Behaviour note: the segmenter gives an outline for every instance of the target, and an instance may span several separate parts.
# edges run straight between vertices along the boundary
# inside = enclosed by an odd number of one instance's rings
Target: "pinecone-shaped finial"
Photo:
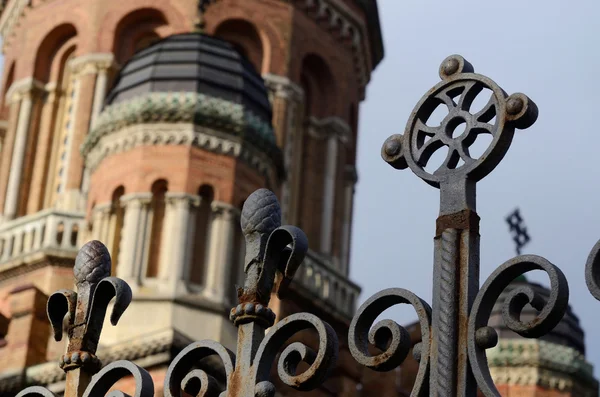
[[[94,240],[85,244],[79,251],[75,261],[74,269],[74,276],[78,285],[85,283],[96,284],[106,277],[110,276],[111,270],[111,259],[107,247],[99,241]]]

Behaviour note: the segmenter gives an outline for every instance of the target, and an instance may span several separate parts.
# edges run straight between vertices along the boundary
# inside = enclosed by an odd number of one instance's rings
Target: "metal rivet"
[[[392,139],[385,142],[385,146],[384,148],[386,155],[392,157],[396,156],[400,154],[401,148],[401,144],[398,140],[394,139]]]
[[[458,70],[460,65],[459,61],[455,58],[449,58],[445,63],[443,67],[443,70],[446,75],[450,75],[455,74]]]
[[[515,115],[519,114],[522,110],[524,106],[524,103],[521,97],[512,97],[508,99],[507,104],[507,113],[511,115]]]
[[[476,331],[475,338],[476,342],[478,346],[482,349],[487,349],[492,348],[496,346],[498,342],[498,335],[495,329],[491,327],[488,326],[480,328]]]

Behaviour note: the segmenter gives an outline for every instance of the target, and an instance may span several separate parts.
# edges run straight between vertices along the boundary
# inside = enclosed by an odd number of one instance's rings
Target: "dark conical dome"
[[[266,88],[262,79],[251,64],[235,50],[232,44],[226,41],[199,33],[187,33],[170,36],[139,52],[125,64],[118,76],[114,86],[107,97],[106,105],[115,104],[143,94],[157,92],[188,92],[199,93],[212,97],[243,105],[245,109],[266,122],[271,123],[271,109]]]
[[[200,138],[204,147],[228,153],[239,152],[253,164],[265,164],[263,160],[249,154],[246,149],[256,149],[270,160],[279,176],[283,175],[282,153],[277,146],[271,122],[271,108],[268,92],[263,80],[246,58],[237,51],[230,42],[199,33],[188,33],[170,36],[137,53],[122,67],[107,97],[104,108],[81,148],[82,156],[88,156],[105,136],[122,131],[126,128],[141,124],[191,123],[204,133],[219,139],[226,137],[244,149],[231,149],[232,145],[213,144],[210,138]],[[91,157],[101,158],[100,154]]]
[[[585,355],[584,333],[579,323],[579,320],[569,305],[564,317],[558,325],[550,332],[539,339],[561,345],[570,347]],[[539,284],[528,281],[523,277],[514,280],[501,294],[495,305],[489,322],[489,326],[493,327],[498,331],[498,336],[502,339],[523,338],[506,327],[502,318],[502,307],[507,297],[514,288],[527,284],[546,301],[549,298],[550,292],[547,288]],[[528,305],[522,310],[521,317],[521,321],[531,321],[538,313],[532,306]]]

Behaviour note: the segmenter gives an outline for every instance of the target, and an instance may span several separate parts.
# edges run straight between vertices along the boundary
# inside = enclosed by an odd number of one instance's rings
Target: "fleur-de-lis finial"
[[[236,325],[257,320],[267,326],[272,325],[275,319],[275,315],[268,307],[271,293],[275,284],[277,270],[281,273],[281,278],[276,289],[277,294],[281,297],[285,292],[297,269],[302,262],[308,249],[308,240],[302,230],[293,226],[281,226],[281,209],[278,201],[274,193],[267,189],[259,189],[250,195],[245,202],[241,214],[241,226],[246,242],[245,270],[246,278],[244,287],[238,290],[239,305],[232,309],[230,317]]]
[[[115,297],[115,301],[111,315],[111,323],[115,325],[132,300],[132,292],[127,283],[120,279],[110,276],[111,270],[111,258],[107,249],[100,241],[90,241],[81,248],[75,260],[74,273],[77,289],[77,293],[70,290],[60,290],[51,295],[48,301],[47,308],[48,317],[53,328],[55,340],[60,341],[63,335],[63,324],[66,319],[68,323],[67,332],[69,340],[66,354],[61,357],[60,366],[66,372],[80,367],[93,374],[100,369],[100,362],[95,355],[109,302]]]

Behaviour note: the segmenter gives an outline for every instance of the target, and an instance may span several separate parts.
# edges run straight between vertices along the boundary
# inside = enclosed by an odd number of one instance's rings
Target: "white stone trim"
[[[338,141],[335,135],[330,135],[327,139],[327,149],[325,170],[324,177],[323,204],[322,208],[321,243],[321,252],[327,254],[331,254],[332,248],[332,242],[334,211],[336,191],[335,187],[337,179],[338,149]]]
[[[318,120],[315,116],[310,116],[308,119],[308,132],[309,136],[319,139],[326,139],[330,136],[334,136],[340,140],[344,144],[349,144],[352,134],[352,130],[348,123],[339,117],[335,116],[326,117]]]
[[[9,0],[6,8],[2,10],[2,14],[0,17],[0,36],[2,37],[3,45],[3,53],[12,34],[14,28],[17,24],[19,18],[24,15],[26,7],[31,5],[31,0]]]
[[[32,116],[33,104],[33,99],[29,96],[25,96],[22,100],[20,106],[13,150],[13,155],[11,160],[9,177],[5,200],[4,219],[10,220],[16,216],[18,201],[22,179],[22,174],[25,158],[25,154],[27,147],[27,143]]]
[[[210,224],[210,236],[208,248],[209,252],[208,258],[206,283],[203,293],[209,299],[218,303],[228,304],[229,296],[227,288],[229,286],[230,276],[233,266],[233,245],[235,233],[235,229],[238,218],[240,211],[233,206],[227,203],[216,201],[211,202],[212,213]]]
[[[122,196],[120,200],[125,209],[125,214],[122,235],[122,239],[119,257],[119,265],[117,269],[117,276],[138,285],[139,279],[143,265],[144,249],[146,245],[145,233],[147,220],[147,207],[150,203],[152,198],[152,194],[148,192],[142,193],[133,193]]]
[[[304,99],[304,90],[298,85],[289,79],[288,77],[269,73],[262,75],[266,88],[272,93],[276,96],[282,98],[288,99],[299,102]]]
[[[119,66],[115,60],[114,54],[110,53],[89,53],[75,58],[69,61],[68,67],[70,68],[73,75],[98,74],[101,72],[106,72],[112,69],[117,69]]]
[[[45,92],[46,88],[44,84],[32,77],[27,77],[14,82],[8,89],[6,93],[5,100],[6,104],[11,104],[15,102],[19,101],[26,97],[29,97],[36,92]]]
[[[176,192],[167,192],[165,196],[166,208],[161,245],[161,254],[158,278],[163,282],[167,283],[166,289],[174,296],[187,293],[186,283],[193,255],[193,249],[194,245],[192,239],[194,235],[195,223],[195,216],[193,209],[199,207],[201,200],[200,196]]]
[[[115,132],[103,136],[85,158],[86,165],[92,173],[100,164],[102,160],[110,155],[127,151],[139,146],[149,145],[180,145],[198,147],[209,151],[232,156],[243,160],[262,175],[266,175],[273,185],[276,177],[272,160],[261,151],[244,142],[242,138],[235,137],[210,128],[195,125],[191,123],[157,123],[155,124],[141,124],[129,126]]]

